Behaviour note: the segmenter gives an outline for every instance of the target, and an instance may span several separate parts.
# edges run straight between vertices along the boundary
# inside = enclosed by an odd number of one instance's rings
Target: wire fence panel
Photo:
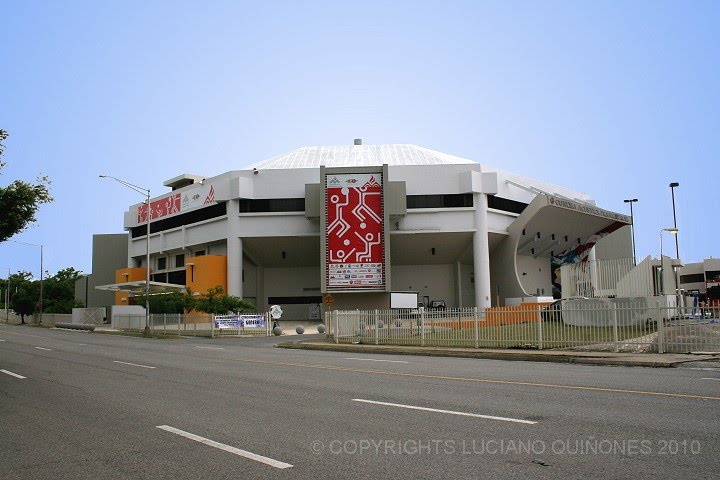
[[[238,317],[235,322],[225,322],[219,327],[215,316],[211,314],[150,314],[149,326],[152,335],[189,336],[205,337],[262,335],[268,337],[271,333],[269,318],[267,312],[227,316],[222,317]],[[122,314],[115,317],[115,329],[134,332],[141,332],[145,330],[146,318],[144,314]]]
[[[433,310],[419,309],[334,311],[326,318],[329,335],[338,343],[384,344],[429,346],[548,349],[577,349],[593,351],[637,352],[720,352],[720,309],[667,307],[656,302],[654,306],[639,300],[604,299],[605,301],[574,300],[552,305],[542,304],[529,304],[513,307],[491,308],[481,311],[474,308]]]

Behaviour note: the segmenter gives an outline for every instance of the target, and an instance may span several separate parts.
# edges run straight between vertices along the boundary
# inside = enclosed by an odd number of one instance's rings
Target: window
[[[705,279],[705,277],[703,273],[699,273],[697,274],[693,274],[681,275],[680,278],[680,282],[683,283],[704,283]]]
[[[239,200],[239,213],[245,213],[274,212],[305,212],[305,198],[281,198],[279,199],[243,199]]]
[[[157,282],[166,283],[167,281],[167,273],[161,273],[157,274],[152,274],[151,277],[152,281]]]
[[[528,204],[496,196],[497,195],[488,195],[488,207],[494,209],[506,211],[519,214],[528,206]]]
[[[224,202],[175,216],[162,219],[158,219],[151,221],[150,229],[152,233],[168,230],[174,228],[199,222],[205,220],[216,218],[226,215],[226,203]],[[145,236],[147,232],[147,227],[145,223],[136,227],[130,229],[132,238]]]
[[[157,269],[160,270],[165,270],[167,267],[167,259],[166,257],[162,257],[157,259]]]
[[[179,254],[175,256],[175,266],[176,268],[180,268],[185,266],[185,258],[184,254]]]
[[[186,285],[186,273],[184,269],[179,271],[174,271],[168,273],[167,283],[181,285]]]
[[[407,209],[432,208],[452,208],[473,207],[473,198],[472,194],[445,194],[443,195],[408,195],[406,198]]]
[[[200,256],[204,256],[205,254],[205,250],[198,250],[200,251],[196,251],[195,254],[196,257]]]
[[[322,296],[290,296],[286,297],[268,297],[268,302],[270,305],[277,304],[317,304],[322,303]]]

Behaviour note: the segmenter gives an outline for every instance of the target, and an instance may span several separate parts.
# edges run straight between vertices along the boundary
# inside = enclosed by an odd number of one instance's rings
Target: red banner
[[[382,173],[373,174],[347,174],[326,176],[326,209],[327,213],[326,232],[326,245],[327,287],[331,289],[348,289],[363,288],[384,289],[384,231],[382,189]]]
[[[179,193],[151,202],[151,221],[180,212],[181,206],[181,198]],[[138,223],[141,224],[147,222],[147,204],[141,204],[138,208]]]

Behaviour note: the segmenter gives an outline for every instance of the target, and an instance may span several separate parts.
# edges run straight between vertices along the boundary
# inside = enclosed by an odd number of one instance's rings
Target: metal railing
[[[214,320],[214,315],[210,314],[150,314],[150,330],[153,335],[167,335],[207,337],[261,335],[267,336],[271,335],[271,327],[267,312],[253,314],[242,314],[248,316],[258,316],[263,318],[263,325],[259,327],[249,327],[240,321],[235,327],[226,323],[223,328],[219,328]],[[119,330],[138,332],[144,331],[146,319],[145,314],[121,314],[115,316],[114,327]]]
[[[329,333],[336,343],[347,343],[488,348],[577,349],[596,351],[635,352],[680,352],[703,351],[720,352],[720,308],[695,309],[664,306],[657,302],[650,306],[644,301],[589,302],[580,300],[563,302],[559,307],[539,304],[492,308],[481,311],[474,308],[427,311],[423,309],[333,311],[326,319]]]

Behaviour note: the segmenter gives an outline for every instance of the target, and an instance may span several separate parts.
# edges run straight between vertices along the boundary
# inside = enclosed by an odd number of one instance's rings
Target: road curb
[[[517,361],[568,363],[591,365],[602,365],[636,367],[667,368],[672,368],[682,363],[699,360],[700,359],[664,360],[630,359],[626,356],[618,357],[599,357],[564,354],[517,352],[504,352],[481,350],[474,351],[430,348],[422,348],[404,349],[400,347],[395,347],[355,344],[350,345],[306,343],[298,342],[287,342],[274,345],[278,348],[343,352],[430,356],[462,358],[470,358]]]

